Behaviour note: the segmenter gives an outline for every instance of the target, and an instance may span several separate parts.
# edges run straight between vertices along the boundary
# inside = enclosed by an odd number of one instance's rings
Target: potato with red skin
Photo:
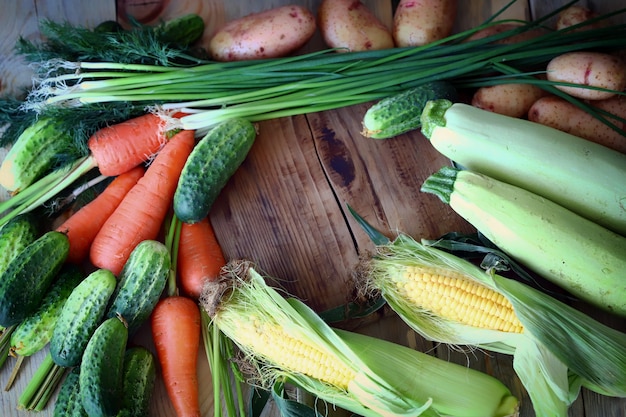
[[[558,31],[573,26],[580,24],[598,16],[597,13],[595,13],[590,9],[586,7],[578,5],[573,5],[561,11],[558,15],[555,26]],[[600,28],[606,26],[606,22],[598,20],[583,26],[574,31]]]
[[[296,5],[290,5],[273,8],[262,12],[250,14],[230,22],[225,25],[214,34],[209,43],[209,51],[213,59],[219,61],[234,61],[256,59],[274,58],[286,56],[303,46],[313,35],[316,29],[315,16],[306,8]]]
[[[425,45],[444,38],[451,35],[457,12],[457,0],[400,0],[394,14],[393,28],[392,33],[396,47],[420,46]]]
[[[552,59],[547,66],[547,80],[552,81],[572,83],[584,86],[597,87],[617,91],[623,91],[626,87],[626,63],[619,57],[605,53],[580,51],[564,53]],[[560,90],[580,99],[591,100],[600,100],[612,97],[615,93],[608,91],[595,90],[582,87],[555,85]]]
[[[329,48],[339,48],[338,52],[375,50],[393,48],[394,44],[391,32],[378,18],[378,17],[359,0],[323,0],[318,9],[317,22],[324,41]]]
[[[522,83],[509,83],[478,88],[473,95],[471,103],[474,106],[488,111],[513,117],[521,118],[526,116],[531,106],[540,98],[547,94],[544,90],[535,85]]]
[[[606,125],[589,113],[564,99],[556,96],[546,96],[536,101],[531,107],[528,114],[528,120],[538,123],[569,133],[626,154],[626,124],[616,119],[610,119],[615,125],[621,129],[621,133]],[[626,98],[619,96],[615,96],[610,99],[590,102],[594,106],[605,110],[622,117],[626,117]]]

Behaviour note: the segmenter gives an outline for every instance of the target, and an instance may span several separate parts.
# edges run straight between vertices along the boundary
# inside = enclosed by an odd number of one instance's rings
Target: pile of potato
[[[326,45],[339,51],[359,51],[425,45],[449,36],[452,32],[457,9],[457,0],[400,0],[394,13],[392,28],[388,28],[359,0],[322,0],[316,15],[305,7],[294,5],[280,7],[249,15],[230,22],[216,32],[210,42],[209,51],[215,60],[229,61],[287,56],[305,45],[318,29]],[[597,118],[564,99],[531,84],[510,83],[477,89],[471,102],[476,107],[515,117],[524,118],[562,130],[626,153],[626,137],[603,123]],[[622,91],[626,90],[626,63],[622,57],[594,52],[577,52],[565,54],[554,59],[546,68],[546,79]],[[596,107],[626,119],[626,97],[586,88],[563,87],[558,87],[567,94],[586,101]],[[571,27],[596,16],[590,9],[579,6],[571,6],[560,13],[555,24],[556,29]],[[485,28],[468,39],[475,39],[509,29],[516,23],[503,23]],[[541,33],[542,28],[505,39],[499,42],[518,42]],[[626,124],[616,118],[613,122],[622,129],[626,129]],[[598,23],[586,27],[597,27]]]
[[[209,43],[209,51],[214,59],[224,61],[279,57],[287,55],[297,50],[307,43],[318,28],[327,47],[349,51],[358,51],[391,48],[397,46],[414,46],[427,44],[450,35],[452,30],[457,7],[457,0],[400,0],[394,14],[393,27],[390,29],[379,20],[374,13],[359,0],[323,0],[318,8],[316,16],[304,7],[295,5],[283,6],[261,12],[248,15],[230,22],[216,32]]]
[[[480,108],[514,117],[525,118],[585,138],[626,154],[626,123],[618,119],[610,119],[623,132],[618,132],[605,124],[588,112],[563,98],[546,92],[537,86],[526,84],[511,83],[479,88],[472,97],[472,105]],[[547,64],[545,77],[549,80],[622,91],[626,90],[626,61],[620,56],[595,52],[571,52],[557,57]],[[626,96],[592,89],[566,86],[558,86],[559,90],[573,97],[583,100],[594,108],[613,114],[622,119],[626,119]],[[594,14],[590,9],[579,6],[571,6],[560,13],[556,22],[556,28],[561,29],[575,25],[592,18]]]

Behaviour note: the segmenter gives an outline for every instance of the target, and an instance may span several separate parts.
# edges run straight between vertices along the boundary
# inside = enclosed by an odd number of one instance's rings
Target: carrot
[[[106,187],[104,191],[93,200],[74,213],[55,229],[66,234],[70,243],[70,251],[66,261],[75,264],[79,264],[85,261],[88,257],[91,244],[101,227],[116,208],[124,197],[143,175],[145,171],[144,167],[140,165],[118,176]]]
[[[88,140],[87,145],[102,175],[115,176],[127,171],[140,164],[156,153],[166,141],[165,132],[165,122],[156,114],[149,113],[120,123],[102,128],[93,134]]]
[[[180,174],[185,163],[195,144],[194,131],[185,130],[178,133],[170,139],[156,156],[141,179],[133,186],[101,228],[91,245],[90,252],[90,260],[93,265],[99,268],[108,269],[118,276],[133,249],[143,240],[156,239],[166,215],[170,207]]]
[[[199,307],[192,299],[182,296],[170,296],[159,301],[152,312],[151,319],[151,331],[162,373],[162,377],[169,397],[178,417],[200,417],[199,394],[197,368],[197,354],[200,346],[201,324],[201,316]]]
[[[182,223],[180,233],[177,263],[179,284],[183,292],[190,297],[198,299],[205,281],[214,279],[219,276],[221,268],[226,264],[226,261],[222,249],[218,241],[213,228],[208,217],[194,224]]]
[[[103,176],[117,176],[141,164],[157,153],[167,140],[166,133],[166,123],[160,116],[149,113],[100,129],[89,138],[87,142],[89,154],[73,162],[68,170],[55,170],[24,189],[0,205],[0,212],[9,212],[0,218],[0,226],[20,213],[32,210],[40,206],[88,172],[97,167]]]

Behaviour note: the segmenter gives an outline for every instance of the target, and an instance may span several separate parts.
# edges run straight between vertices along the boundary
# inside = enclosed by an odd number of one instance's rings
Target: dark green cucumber
[[[421,115],[427,101],[437,99],[446,99],[454,101],[457,99],[457,92],[453,85],[445,81],[433,81],[411,89],[396,95],[383,99],[376,103],[367,110],[363,118],[363,128],[362,135],[373,139],[384,139],[394,137],[406,132],[419,129],[421,125]]]
[[[0,276],[0,325],[7,327],[17,324],[36,311],[67,257],[69,252],[69,241],[65,234],[54,231],[49,231],[24,248],[9,264]]]
[[[106,312],[106,308],[117,283],[115,276],[108,269],[98,269],[87,276],[72,292],[64,305],[55,325],[50,343],[50,353],[55,364],[65,367],[77,366],[80,362],[85,348],[94,332],[103,320]]]
[[[138,244],[133,250],[118,277],[118,284],[112,298],[106,317],[109,318],[121,315],[127,323],[131,335],[147,320],[159,299],[166,285],[171,265],[171,259],[169,251],[165,245],[155,240],[145,240]]]
[[[79,382],[80,367],[74,367],[67,375],[61,386],[54,406],[53,417],[89,417],[82,405],[82,402],[80,397]]]
[[[181,173],[174,198],[174,210],[177,217],[183,222],[194,223],[207,216],[214,202],[225,185],[247,156],[256,136],[255,126],[249,121],[242,119],[231,119],[215,126],[200,140],[190,155]]]
[[[36,312],[26,318],[20,323],[16,327],[11,336],[11,351],[15,354],[22,356],[29,356],[41,350],[49,343],[54,328],[61,311],[66,301],[73,290],[82,280],[84,276],[81,270],[77,266],[66,264],[61,270],[52,286],[45,296]]]
[[[170,20],[163,25],[159,33],[159,37],[163,41],[185,46],[190,45],[200,39],[204,32],[205,24],[202,18],[196,14],[187,14]]]
[[[79,377],[79,385],[81,401],[85,410],[90,417],[107,417],[116,416],[120,409],[123,383],[124,357],[128,340],[128,331],[124,322],[117,316],[106,320],[100,324],[91,337],[84,351],[81,363],[81,369]]]
[[[66,153],[73,142],[70,135],[62,129],[52,120],[48,118],[41,118],[32,125],[25,129],[23,133],[19,136],[9,150],[0,167],[0,185],[12,192],[19,191],[29,186],[57,164],[59,155]]]
[[[13,258],[14,258],[31,243],[35,241],[39,236],[39,228],[30,213],[24,213],[15,217],[0,227],[0,272],[5,270]]]
[[[134,346],[127,349],[124,359],[124,364],[122,406],[120,411],[116,417],[148,417],[149,413],[149,406],[156,380],[156,360],[153,354],[147,349],[141,346]]]

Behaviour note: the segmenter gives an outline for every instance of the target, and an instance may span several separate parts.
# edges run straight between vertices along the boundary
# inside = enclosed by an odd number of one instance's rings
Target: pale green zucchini
[[[525,266],[584,301],[616,315],[626,316],[626,238],[599,225],[547,199],[519,187],[505,183],[479,173],[450,167],[445,167],[425,180],[421,190],[436,195],[502,250]]]
[[[439,152],[464,167],[484,174],[501,181],[521,187],[551,200],[588,219],[626,236],[626,155],[592,142],[540,124],[521,119],[501,115],[460,103],[452,103],[446,100],[435,100],[427,104],[422,115],[422,131]]]

